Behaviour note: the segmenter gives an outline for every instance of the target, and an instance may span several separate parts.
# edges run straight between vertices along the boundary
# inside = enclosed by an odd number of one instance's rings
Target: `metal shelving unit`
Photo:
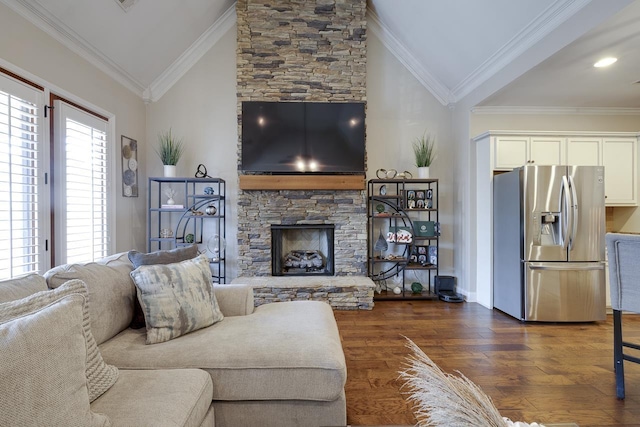
[[[377,300],[406,299],[437,299],[432,283],[439,270],[438,254],[439,250],[439,226],[438,179],[373,179],[368,181],[367,190],[368,244],[368,274],[371,279],[384,286],[391,288],[390,283],[394,278],[401,278],[401,294],[396,294],[390,290],[382,290],[373,297]],[[419,281],[424,288],[420,293],[412,291],[410,282]],[[419,229],[418,225],[423,226],[427,223],[434,228],[431,234],[426,234]],[[387,249],[383,251],[375,249],[381,238],[385,240]],[[396,237],[400,233],[403,238],[392,238],[394,232]],[[415,196],[422,193],[422,197]]]
[[[197,244],[201,253],[207,253],[212,272],[212,276],[215,283],[225,283],[226,275],[225,259],[226,217],[225,199],[226,189],[226,182],[219,178],[181,178],[150,177],[148,189],[147,248],[148,252],[164,249],[170,249],[191,244]],[[173,199],[175,204],[171,207],[164,206],[168,197],[165,193],[170,187],[177,194]],[[166,234],[169,229],[171,235]]]

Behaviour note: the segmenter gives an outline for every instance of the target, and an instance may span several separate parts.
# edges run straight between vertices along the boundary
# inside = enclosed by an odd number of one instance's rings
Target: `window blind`
[[[57,176],[62,187],[59,199],[65,208],[55,214],[61,221],[56,221],[60,226],[59,233],[56,242],[61,252],[56,251],[56,263],[74,263],[95,261],[108,255],[109,246],[108,180],[109,176],[106,122],[96,117],[60,101],[56,101],[56,114],[59,114],[59,130],[61,134],[57,141],[60,148],[56,151],[62,155],[60,171]]]
[[[44,175],[40,170],[42,166],[42,129],[40,115],[43,103],[43,96],[42,92],[0,74],[0,243],[0,280],[40,271],[44,266],[43,262],[44,254],[42,248],[42,222],[40,212],[42,208],[42,193],[39,179]]]

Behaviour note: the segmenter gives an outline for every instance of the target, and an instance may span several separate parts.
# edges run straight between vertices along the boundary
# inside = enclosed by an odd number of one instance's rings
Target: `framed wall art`
[[[138,173],[137,150],[137,141],[123,135],[122,134],[121,139],[122,176],[122,189],[124,197],[138,197]]]

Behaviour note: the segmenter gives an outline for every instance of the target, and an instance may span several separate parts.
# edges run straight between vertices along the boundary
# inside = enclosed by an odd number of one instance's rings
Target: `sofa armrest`
[[[252,286],[244,284],[223,284],[225,285],[214,284],[214,293],[220,308],[224,316],[236,316],[247,315],[253,313],[254,307],[254,295]]]

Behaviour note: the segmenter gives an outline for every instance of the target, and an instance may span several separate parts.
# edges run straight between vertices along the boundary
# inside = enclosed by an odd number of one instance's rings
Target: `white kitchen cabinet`
[[[637,206],[638,202],[637,197],[637,138],[628,138],[606,137],[602,139],[603,151],[603,164],[605,167],[605,194],[607,206]]]
[[[566,146],[567,156],[566,155],[568,165],[590,166],[599,166],[603,164],[602,160],[603,156],[602,143],[602,139],[593,137],[568,137]]]
[[[503,137],[495,137],[495,169],[509,170],[527,164],[529,160],[529,137],[508,136]]]
[[[557,165],[561,164],[589,166],[605,166],[605,190],[607,206],[638,206],[637,157],[638,134],[625,132],[613,133],[585,132],[492,131],[475,138],[476,142],[488,139],[492,162],[490,168],[495,171],[508,170],[525,165]]]
[[[495,138],[495,169],[500,170],[508,170],[528,164],[545,165],[564,164],[564,138],[558,137],[536,136],[501,136]]]

